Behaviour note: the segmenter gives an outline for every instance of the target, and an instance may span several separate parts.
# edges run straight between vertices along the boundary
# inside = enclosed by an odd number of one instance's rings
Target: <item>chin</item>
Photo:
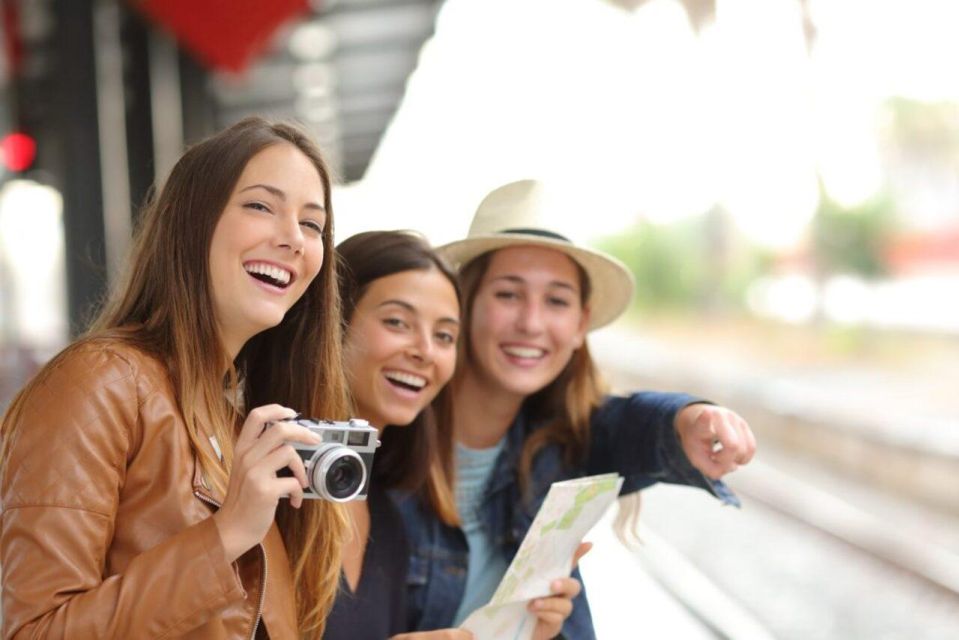
[[[392,426],[402,428],[409,426],[415,419],[418,413],[413,414],[395,415],[388,418],[384,423]]]
[[[555,377],[544,376],[542,372],[507,370],[499,372],[495,377],[496,384],[502,389],[510,393],[524,395],[531,395],[546,387]]]
[[[260,331],[264,331],[278,326],[283,320],[285,314],[280,313],[276,314],[271,314],[260,316],[257,320],[260,327]]]

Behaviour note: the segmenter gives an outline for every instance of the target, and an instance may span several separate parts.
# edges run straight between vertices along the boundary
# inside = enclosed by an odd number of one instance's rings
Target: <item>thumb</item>
[[[581,558],[592,549],[594,543],[588,542],[581,542],[575,551],[573,557],[572,568],[576,568]]]

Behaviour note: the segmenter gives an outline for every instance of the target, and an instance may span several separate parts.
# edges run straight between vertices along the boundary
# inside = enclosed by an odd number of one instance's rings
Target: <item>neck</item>
[[[245,345],[258,331],[248,331],[241,327],[227,325],[217,320],[217,331],[220,343],[224,353],[230,363],[234,362],[239,353]]]
[[[222,368],[221,375],[221,379],[226,376],[231,366],[235,365],[236,358],[240,350],[227,349],[225,346],[223,354],[225,359],[221,362]]]
[[[525,397],[493,387],[478,376],[472,368],[468,368],[463,376],[454,387],[452,392],[455,409],[453,417],[453,430],[456,441],[467,447],[479,449],[492,447],[504,437],[517,415]]]
[[[237,337],[225,335],[221,329],[220,340],[224,355],[225,355],[228,369],[229,363],[235,362],[236,358],[246,341],[246,340],[237,339]],[[226,368],[222,373],[226,374]]]

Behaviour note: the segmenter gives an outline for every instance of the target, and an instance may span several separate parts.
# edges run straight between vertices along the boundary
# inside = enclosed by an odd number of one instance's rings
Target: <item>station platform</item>
[[[776,344],[759,332],[710,330],[708,320],[701,320],[702,330],[692,325],[647,333],[623,323],[590,334],[590,348],[607,377],[615,380],[614,390],[651,389],[689,392],[730,407],[746,418],[760,442],[772,442],[879,488],[951,514],[959,515],[959,493],[954,491],[955,478],[959,476],[959,393],[955,393],[959,372],[959,340],[943,339],[913,353],[861,358],[808,353],[813,346]]]

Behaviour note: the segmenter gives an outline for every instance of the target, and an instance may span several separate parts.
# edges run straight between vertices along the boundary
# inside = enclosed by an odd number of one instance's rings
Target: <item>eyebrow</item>
[[[394,305],[399,306],[413,314],[417,314],[417,309],[412,305],[405,301],[398,299],[389,299],[380,303],[376,308],[381,308],[385,306]],[[460,323],[459,319],[454,317],[445,317],[440,319],[436,322],[456,324],[458,326]]]
[[[240,194],[253,189],[260,188],[265,190],[285,203],[287,199],[285,192],[275,186],[257,183],[246,187],[240,190]],[[325,207],[315,202],[308,202],[304,204],[304,208],[314,209],[325,213]]]
[[[516,284],[525,285],[526,281],[521,277],[514,275],[504,275],[496,277],[491,280],[493,282],[500,280],[505,280],[511,283]],[[579,292],[579,288],[567,282],[558,280],[554,280],[549,283],[549,286],[567,289],[575,293]]]

